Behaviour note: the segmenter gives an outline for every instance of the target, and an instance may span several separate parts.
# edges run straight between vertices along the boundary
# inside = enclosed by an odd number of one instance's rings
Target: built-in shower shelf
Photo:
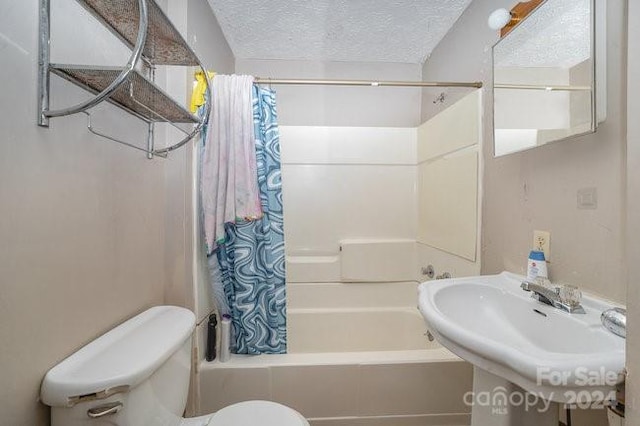
[[[200,120],[175,101],[161,89],[138,72],[134,70],[130,74],[127,81],[120,86],[110,97],[108,101],[148,122],[198,123]],[[71,65],[50,64],[50,71],[55,74],[77,85],[94,94],[99,93],[112,83],[124,68],[116,67],[95,67]]]
[[[154,1],[148,1],[148,24],[147,39],[143,49],[143,57],[151,63],[161,65],[178,65],[199,66],[199,60],[165,14]],[[140,19],[138,0],[76,0],[131,48],[135,47]]]

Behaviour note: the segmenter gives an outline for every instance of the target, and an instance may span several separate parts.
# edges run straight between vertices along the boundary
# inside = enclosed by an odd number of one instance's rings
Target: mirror
[[[494,153],[496,157],[537,147],[552,142],[595,131],[596,126],[595,111],[594,10],[594,0],[546,0],[523,21],[497,43],[493,49],[494,99]]]

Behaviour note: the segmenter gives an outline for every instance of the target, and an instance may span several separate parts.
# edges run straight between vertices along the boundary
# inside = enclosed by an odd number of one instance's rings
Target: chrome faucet
[[[584,308],[580,305],[579,301],[574,301],[564,300],[561,294],[561,288],[559,287],[552,288],[548,286],[528,281],[524,281],[521,285],[522,289],[528,292],[532,292],[532,297],[536,298],[538,301],[562,310],[569,313],[580,313],[584,314],[585,312]]]

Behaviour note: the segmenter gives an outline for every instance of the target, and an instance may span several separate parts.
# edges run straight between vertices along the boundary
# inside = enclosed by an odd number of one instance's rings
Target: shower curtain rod
[[[425,88],[432,87],[458,87],[481,88],[484,84],[481,82],[437,82],[415,81],[391,81],[347,80],[324,80],[302,79],[276,79],[256,77],[254,81],[256,84],[277,85],[322,85],[345,86],[361,86],[380,87],[384,86],[395,87],[421,87]]]

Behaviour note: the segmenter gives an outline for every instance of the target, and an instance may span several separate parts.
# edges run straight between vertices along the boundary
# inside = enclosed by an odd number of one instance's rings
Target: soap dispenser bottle
[[[532,250],[529,255],[528,261],[527,274],[527,280],[532,282],[536,280],[537,277],[544,278],[548,278],[548,274],[546,262],[545,257],[543,251]]]

